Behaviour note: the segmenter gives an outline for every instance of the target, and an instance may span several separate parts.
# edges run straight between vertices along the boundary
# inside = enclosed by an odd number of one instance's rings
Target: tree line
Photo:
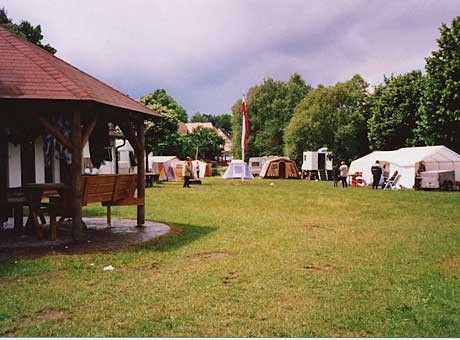
[[[163,89],[158,89],[151,93],[140,97],[141,103],[161,114],[162,118],[146,121],[145,138],[145,145],[147,153],[151,153],[154,155],[175,155],[182,159],[187,156],[200,158],[208,160],[214,160],[221,154],[225,141],[215,130],[199,127],[189,134],[181,134],[178,129],[179,124],[188,122],[188,118],[186,110],[179,104]],[[198,112],[192,115],[190,122],[211,122],[217,128],[222,128],[231,133],[231,114],[225,114],[218,115],[202,114]]]
[[[372,150],[392,150],[403,147],[442,144],[460,153],[460,17],[454,17],[450,26],[442,24],[439,30],[438,49],[426,58],[425,72],[415,70],[404,74],[385,77],[383,82],[372,89],[360,75],[354,75],[352,79],[329,86],[320,85],[315,88],[309,85],[296,73],[286,82],[278,81],[268,78],[261,84],[251,87],[247,93],[247,106],[250,124],[247,155],[254,156],[285,154],[300,163],[303,151],[316,149],[326,146],[335,153],[335,158],[350,161],[367,153]],[[241,99],[237,99],[232,107],[233,119],[233,149],[234,157],[241,157]]]

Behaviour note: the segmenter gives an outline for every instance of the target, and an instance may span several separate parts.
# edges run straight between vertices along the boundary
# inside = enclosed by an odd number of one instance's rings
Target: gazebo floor
[[[49,229],[47,225],[45,227],[44,239],[38,240],[34,234],[24,233],[17,233],[13,231],[13,220],[9,219],[0,230],[0,260],[22,256],[45,255],[49,253],[60,253],[64,254],[94,252],[104,250],[111,250],[142,243],[166,234],[170,231],[170,227],[165,224],[146,221],[142,228],[136,227],[136,221],[127,219],[113,219],[111,229],[107,226],[105,218],[83,218],[87,228],[83,234],[82,240],[74,241],[72,237],[71,226],[65,222],[58,226],[58,237],[56,241],[50,241],[49,236]]]

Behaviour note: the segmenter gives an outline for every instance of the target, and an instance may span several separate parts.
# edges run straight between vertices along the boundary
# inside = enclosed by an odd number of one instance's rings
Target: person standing
[[[338,182],[340,174],[340,171],[338,163],[336,163],[333,168],[332,170],[333,184],[334,187],[338,187]]]
[[[196,179],[199,179],[200,177],[200,164],[198,160],[195,161],[196,171]]]
[[[190,157],[186,157],[186,159],[183,165],[182,173],[184,178],[183,188],[190,188],[190,178],[192,174],[192,166],[191,162]]]
[[[371,172],[373,176],[373,180],[372,189],[378,189],[382,173],[382,168],[381,168],[379,160],[376,160],[375,164],[371,167]]]
[[[348,167],[344,161],[342,161],[341,164],[340,169],[339,167],[340,173],[340,178],[342,183],[342,187],[345,188],[347,188],[348,184],[347,186]]]

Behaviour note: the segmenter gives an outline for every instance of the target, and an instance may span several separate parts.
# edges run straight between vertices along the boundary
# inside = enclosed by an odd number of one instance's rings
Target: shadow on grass
[[[206,236],[219,228],[216,227],[187,225],[181,225],[173,223],[161,222],[170,226],[171,231],[167,234],[139,245],[132,249],[133,252],[138,252],[151,251],[151,250],[164,252],[165,251],[172,251]]]
[[[24,266],[24,273],[32,273],[46,271],[46,265],[43,266],[39,265],[31,271],[30,265],[35,266],[36,261],[26,264],[21,261],[19,266],[18,264],[19,259],[29,259],[42,258],[46,261],[47,255],[57,255],[106,254],[111,254],[117,256],[116,252],[129,251],[127,252],[138,253],[156,251],[162,252],[173,251],[192,242],[204,237],[218,229],[217,227],[186,225],[182,225],[171,223],[164,223],[170,226],[171,231],[167,234],[145,242],[141,243],[125,245],[119,243],[116,247],[108,248],[103,248],[103,244],[95,247],[95,242],[88,243],[82,239],[81,244],[75,243],[72,245],[73,250],[69,250],[65,246],[55,247],[30,248],[16,249],[0,249],[0,284],[2,284],[2,277],[7,277],[14,273],[21,273]],[[38,262],[42,264],[42,260]]]

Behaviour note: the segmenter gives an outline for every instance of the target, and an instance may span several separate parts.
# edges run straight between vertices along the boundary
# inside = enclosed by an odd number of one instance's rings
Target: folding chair
[[[398,181],[401,176],[402,175],[399,175],[398,171],[395,171],[391,177],[386,181],[384,186],[384,190],[387,189],[396,189],[396,186]]]

